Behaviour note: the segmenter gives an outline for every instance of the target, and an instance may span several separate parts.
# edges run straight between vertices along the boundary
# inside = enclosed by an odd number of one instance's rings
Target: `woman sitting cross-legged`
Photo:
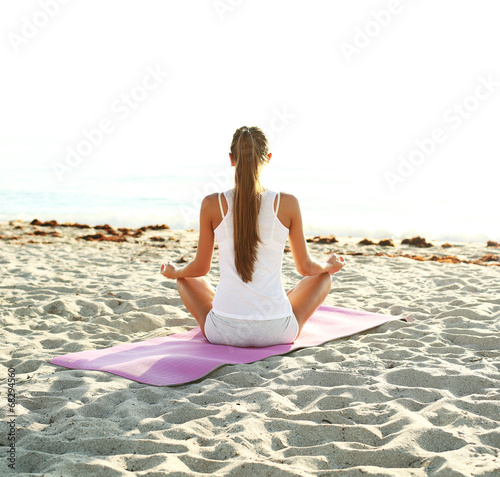
[[[182,268],[177,268],[170,262],[160,268],[165,278],[176,279],[179,294],[185,306],[199,324],[203,334],[210,343],[242,347],[262,347],[292,343],[300,334],[306,322],[323,302],[331,289],[331,275],[339,271],[345,264],[343,257],[332,254],[326,262],[318,262],[310,256],[304,235],[299,201],[291,194],[275,192],[262,187],[260,180],[261,167],[269,163],[272,155],[269,151],[267,138],[261,129],[256,127],[241,127],[235,131],[231,145],[230,160],[235,169],[235,188],[224,192],[207,195],[201,203],[199,240],[196,257]],[[297,270],[303,277],[291,290],[285,292],[282,282],[282,264],[284,245],[288,237]],[[212,287],[205,275],[210,271],[215,237],[219,248],[220,278],[217,288]]]

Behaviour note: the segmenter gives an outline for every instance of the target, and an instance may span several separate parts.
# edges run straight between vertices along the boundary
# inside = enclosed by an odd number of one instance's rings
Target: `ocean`
[[[43,221],[55,219],[59,222],[77,222],[91,225],[108,224],[114,227],[137,227],[154,224],[167,224],[173,229],[199,229],[199,207],[204,196],[217,191],[226,190],[234,186],[234,169],[216,164],[201,166],[177,166],[165,174],[118,173],[86,176],[80,173],[76,179],[57,183],[46,170],[30,171],[28,181],[15,180],[4,175],[0,180],[0,221],[19,220],[30,221],[36,218]],[[352,179],[347,179],[332,187],[331,174],[310,174],[306,168],[287,169],[276,167],[268,173],[262,175],[262,182],[266,188],[293,193],[300,201],[305,235],[329,234],[377,239],[389,238],[398,239],[419,235],[431,240],[456,241],[500,240],[500,212],[495,205],[482,204],[479,211],[476,206],[448,199],[404,198],[393,199],[370,192],[364,193],[363,186]]]

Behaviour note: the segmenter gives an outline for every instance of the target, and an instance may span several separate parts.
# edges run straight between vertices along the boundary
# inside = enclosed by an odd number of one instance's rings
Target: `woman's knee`
[[[176,285],[178,290],[182,288],[182,289],[186,289],[188,288],[190,284],[188,280],[188,278],[177,278],[176,281]]]
[[[329,290],[331,290],[330,289],[332,285],[332,275],[327,272],[325,272],[320,274],[321,282],[322,285]]]

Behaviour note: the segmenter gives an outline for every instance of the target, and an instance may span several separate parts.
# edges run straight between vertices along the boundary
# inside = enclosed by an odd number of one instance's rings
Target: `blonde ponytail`
[[[252,280],[257,254],[258,243],[262,242],[259,236],[258,223],[258,218],[263,190],[260,180],[260,171],[269,153],[267,138],[261,129],[256,127],[242,127],[235,132],[231,145],[231,152],[235,161],[235,188],[233,210],[233,228],[235,259],[235,266],[238,273],[245,283]]]

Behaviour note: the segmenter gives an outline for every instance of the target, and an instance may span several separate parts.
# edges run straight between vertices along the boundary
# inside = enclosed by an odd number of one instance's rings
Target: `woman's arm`
[[[166,266],[162,265],[160,272],[167,278],[176,279],[181,278],[204,276],[210,272],[214,246],[214,233],[212,227],[211,215],[213,196],[206,196],[202,201],[200,213],[200,231],[198,244],[197,248],[196,257],[182,268],[178,268],[170,261]]]
[[[291,217],[291,222],[289,230],[289,238],[290,246],[297,270],[301,276],[311,276],[326,272],[332,274],[337,272],[344,266],[345,262],[343,258],[334,254],[330,256],[327,262],[320,262],[311,257],[307,245],[303,230],[303,226],[300,206],[298,200],[292,195],[288,194],[288,198],[290,206],[289,208]]]

